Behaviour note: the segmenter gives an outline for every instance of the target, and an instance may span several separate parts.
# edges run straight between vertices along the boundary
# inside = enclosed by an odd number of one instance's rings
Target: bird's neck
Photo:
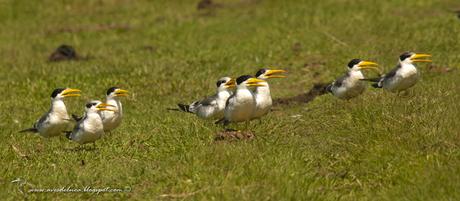
[[[245,96],[252,96],[252,92],[246,87],[238,87],[236,91],[235,90],[235,95],[236,97]]]
[[[359,70],[350,70],[349,73],[349,77],[352,79],[357,79],[355,80],[364,79],[364,77],[363,73]]]
[[[219,90],[217,91],[217,95],[220,99],[221,98],[229,97],[231,94],[232,93],[228,90]]]
[[[412,69],[416,69],[416,67],[413,63],[409,62],[400,62],[401,68]]]
[[[57,115],[62,117],[63,118],[68,118],[68,115],[66,107],[64,101],[61,99],[56,99],[51,101],[50,113],[53,113]]]
[[[117,98],[109,97],[107,97],[106,103],[112,105],[116,107],[114,109],[118,111],[120,113],[122,113],[122,105],[121,101]]]
[[[261,83],[265,85],[266,86],[259,86],[255,88],[254,94],[258,96],[260,95],[265,96],[270,96],[270,91],[268,83]]]

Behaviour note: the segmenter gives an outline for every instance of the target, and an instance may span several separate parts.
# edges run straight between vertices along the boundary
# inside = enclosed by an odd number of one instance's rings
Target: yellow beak
[[[223,85],[227,88],[232,88],[236,86],[236,83],[234,79],[232,78],[231,80],[224,84],[226,85]]]
[[[417,53],[415,54],[412,56],[411,55],[411,60],[414,62],[432,62],[431,58],[430,60],[431,56],[430,54],[419,54]]]
[[[358,65],[359,68],[364,70],[367,69],[374,70],[378,72],[378,73],[382,73],[382,71],[379,67],[378,69],[378,64],[374,62],[368,61],[361,61]]]
[[[113,105],[108,104],[104,103],[102,103],[96,106],[97,111],[98,110],[103,111],[105,110],[106,111],[111,111],[115,112],[116,110],[108,108],[108,107],[112,107],[115,108],[115,106]]]
[[[282,70],[267,70],[265,74],[266,77],[269,78],[283,78],[287,77],[283,75],[276,75],[278,74],[285,73],[288,71]]]
[[[122,89],[116,89],[115,92],[115,96],[121,96],[125,97],[129,95],[128,94],[129,91]]]
[[[62,93],[62,96],[65,97],[77,97],[81,95],[79,93],[82,91],[78,89],[76,89],[69,88],[65,89]]]
[[[263,84],[259,84],[267,81],[265,81],[260,79],[254,78],[250,78],[246,81],[246,85],[249,86],[267,86]]]

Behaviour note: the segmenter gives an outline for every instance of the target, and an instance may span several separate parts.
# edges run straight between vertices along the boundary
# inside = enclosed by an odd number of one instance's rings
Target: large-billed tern
[[[232,90],[231,88],[235,87],[235,80],[228,77],[223,77],[218,80],[216,84],[217,88],[217,91],[215,95],[206,98],[202,100],[196,101],[189,105],[181,104],[179,102],[178,106],[181,111],[193,113],[199,117],[205,119],[219,119],[223,118],[224,114],[225,105],[227,100],[232,94]]]
[[[419,78],[419,73],[416,66],[415,67],[414,62],[431,62],[432,60],[430,59],[431,55],[427,54],[422,54],[410,52],[405,52],[399,56],[399,60],[397,66],[389,72],[380,78],[375,80],[370,80],[376,82],[372,86],[376,88],[382,88],[391,92],[398,92],[403,91],[415,85]]]
[[[256,102],[255,97],[252,91],[247,87],[256,86],[264,86],[265,80],[258,79],[250,75],[244,75],[236,78],[236,89],[233,95],[228,98],[224,112],[224,118],[215,123],[223,123],[225,127],[228,123],[249,121],[252,119],[256,106]]]
[[[259,84],[264,86],[257,86],[254,91],[253,94],[255,98],[256,103],[256,107],[252,118],[254,119],[259,118],[265,115],[270,111],[272,104],[272,100],[269,87],[268,82],[260,82]],[[287,71],[283,70],[273,70],[264,68],[257,71],[256,75],[255,75],[257,79],[266,80],[272,78],[285,78],[285,76],[283,75],[278,75]]]
[[[75,97],[80,96],[80,90],[76,89],[66,88],[58,88],[53,91],[51,95],[51,105],[49,110],[47,113],[43,114],[41,118],[36,121],[32,128],[24,129],[19,132],[32,132],[37,133],[41,136],[47,138],[61,135],[63,132],[71,126],[71,122],[68,114],[66,106],[63,100],[66,97]]]
[[[377,66],[379,65],[374,62],[368,61],[364,61],[360,59],[352,59],[348,64],[348,71],[344,76],[340,77],[333,82],[327,86],[326,90],[331,93],[335,96],[341,99],[345,99],[347,100],[355,97],[361,94],[365,91],[366,87],[366,83],[361,80],[365,78],[361,70],[366,69],[370,69],[380,71]]]
[[[105,103],[111,105],[115,106],[109,110],[103,110],[100,112],[104,127],[104,131],[107,132],[112,130],[116,128],[121,124],[123,117],[123,111],[122,104],[120,100],[120,97],[124,97],[128,96],[128,91],[120,88],[118,87],[112,87],[107,90],[106,95],[106,99]]]
[[[104,133],[104,127],[102,118],[100,113],[104,111],[116,111],[111,108],[117,107],[114,105],[110,105],[97,100],[88,102],[85,106],[85,113],[81,120],[78,121],[74,128],[72,132],[68,132],[67,137],[71,140],[76,142],[80,144],[91,143],[89,142],[94,142],[102,137]]]

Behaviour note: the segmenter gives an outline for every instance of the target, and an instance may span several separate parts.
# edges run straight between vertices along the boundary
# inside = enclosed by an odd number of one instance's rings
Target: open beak
[[[279,74],[288,72],[284,70],[268,70],[265,72],[265,76],[268,78],[283,78],[287,77],[283,75],[277,75]]]
[[[246,81],[246,85],[249,86],[267,86],[263,84],[259,84],[267,81],[265,81],[260,79],[254,78],[250,78]]]
[[[432,62],[431,57],[431,55],[429,54],[419,54],[418,53],[414,54],[412,57],[411,55],[411,60],[414,62]]]
[[[116,89],[115,92],[115,96],[121,96],[125,97],[128,96],[128,91],[123,89]]]
[[[236,86],[236,83],[234,79],[232,78],[231,80],[224,84],[226,85],[223,85],[227,88],[232,88]]]
[[[378,72],[380,75],[382,72],[383,71],[379,68],[377,63],[369,61],[363,61],[358,64],[358,66],[359,68],[364,70],[367,69],[374,70]]]
[[[78,89],[74,89],[68,88],[66,89],[62,92],[62,96],[65,97],[77,97],[81,95],[79,93],[82,91]]]
[[[108,104],[104,103],[102,103],[96,106],[97,110],[104,111],[111,111],[115,112],[116,110],[108,108],[110,107],[115,108],[115,106],[113,105]]]

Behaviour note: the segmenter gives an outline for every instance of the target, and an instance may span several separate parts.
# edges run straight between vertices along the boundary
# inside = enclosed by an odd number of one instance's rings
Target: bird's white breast
[[[109,99],[105,102],[108,104],[115,106],[115,108],[111,107],[110,108],[110,109],[114,109],[116,111],[101,111],[101,115],[105,131],[110,131],[116,128],[121,124],[123,116],[122,105],[120,101],[118,100],[113,99]]]
[[[383,84],[383,88],[393,92],[396,92],[405,90],[413,86],[417,83],[419,76],[418,72],[415,66],[413,65],[404,65],[396,71],[396,74],[392,77],[386,80],[384,80]]]
[[[71,139],[81,144],[92,142],[96,141],[102,137],[104,133],[102,121],[101,117],[96,113],[89,113],[91,114],[87,114],[87,118],[82,122],[80,122],[80,129],[76,130],[73,131]]]
[[[255,100],[253,94],[247,89],[238,89],[236,92],[235,96],[231,97],[231,99],[229,99],[228,104],[225,109],[225,119],[231,122],[236,122],[247,121],[251,119],[255,108]]]
[[[254,92],[254,95],[256,103],[256,105],[255,110],[253,115],[253,119],[261,117],[265,115],[270,111],[272,104],[272,100],[269,87],[267,83],[267,86],[259,87],[258,86]]]

